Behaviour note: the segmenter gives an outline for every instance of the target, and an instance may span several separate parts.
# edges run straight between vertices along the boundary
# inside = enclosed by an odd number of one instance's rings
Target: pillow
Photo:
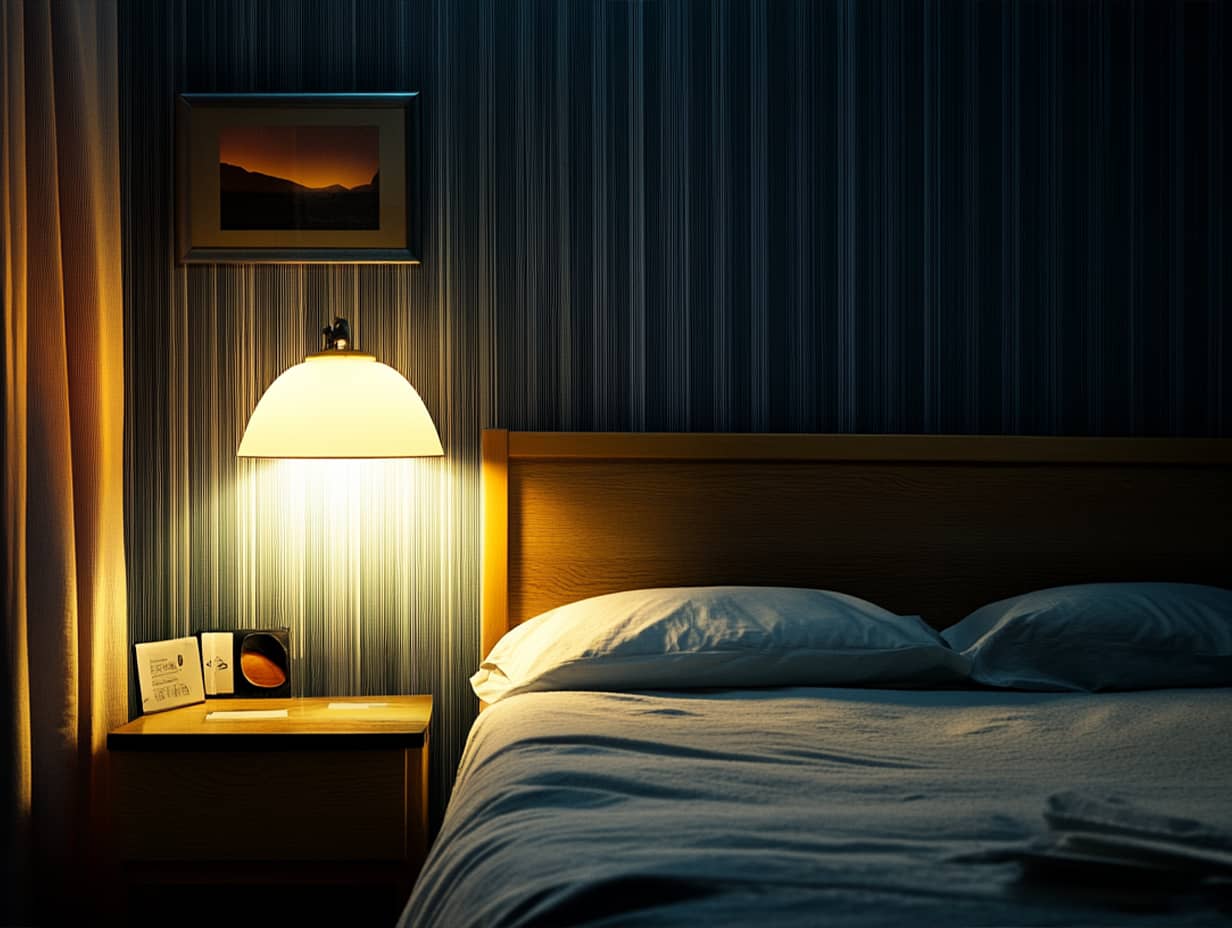
[[[635,590],[599,596],[553,609],[514,628],[499,641],[470,682],[479,699],[489,703],[514,694],[539,690],[620,690],[807,685],[904,685],[962,680],[966,661],[946,647],[939,635],[915,616],[899,616],[853,596],[819,590],[730,586]]]
[[[942,637],[971,660],[971,679],[988,685],[1021,689],[1095,691],[1232,685],[1232,591],[1206,586],[1172,583],[1103,583],[1061,587],[1034,592],[985,605],[942,633]]]

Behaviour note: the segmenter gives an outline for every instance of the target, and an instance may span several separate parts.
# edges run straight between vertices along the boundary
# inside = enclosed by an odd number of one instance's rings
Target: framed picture
[[[417,93],[309,95],[184,94],[177,100],[177,230],[180,261],[203,263],[368,262],[419,263],[419,165]]]

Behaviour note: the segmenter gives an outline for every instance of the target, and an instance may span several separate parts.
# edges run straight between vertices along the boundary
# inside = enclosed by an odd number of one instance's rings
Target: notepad
[[[374,708],[382,708],[391,705],[387,702],[330,702],[327,708],[330,710],[364,710]]]
[[[288,713],[286,709],[274,709],[270,710],[222,710],[209,712],[206,716],[206,721],[235,720],[262,720],[288,718]]]

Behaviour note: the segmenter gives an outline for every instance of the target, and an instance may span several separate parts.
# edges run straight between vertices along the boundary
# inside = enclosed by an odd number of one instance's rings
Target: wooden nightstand
[[[280,924],[301,913],[315,920],[330,912],[376,924],[392,924],[410,892],[427,850],[428,728],[433,708],[430,695],[291,699],[217,700],[138,718],[108,734],[113,827],[125,879],[128,908],[134,924],[161,911],[177,913],[166,924],[178,924],[182,913],[224,928],[276,918]],[[287,709],[286,719],[206,721],[210,711]],[[329,709],[330,703],[356,707]]]

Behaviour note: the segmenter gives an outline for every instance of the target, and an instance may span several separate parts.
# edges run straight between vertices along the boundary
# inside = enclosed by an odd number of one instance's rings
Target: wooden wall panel
[[[475,706],[465,684],[479,652],[479,428],[1232,435],[1228,293],[1229,150],[1226,139],[1229,8],[1221,3],[1018,3],[810,0],[616,3],[593,0],[127,0],[120,5],[127,407],[127,530],[132,640],[147,640],[200,628],[283,622],[294,629],[299,693],[430,691],[439,699],[433,750],[434,807],[439,815]],[[423,266],[182,267],[174,263],[173,103],[176,92],[404,91],[422,91],[427,187]],[[337,311],[351,315],[360,344],[406,374],[425,397],[449,454],[445,459],[342,474],[236,461],[233,450],[260,391],[313,344],[320,324]]]

